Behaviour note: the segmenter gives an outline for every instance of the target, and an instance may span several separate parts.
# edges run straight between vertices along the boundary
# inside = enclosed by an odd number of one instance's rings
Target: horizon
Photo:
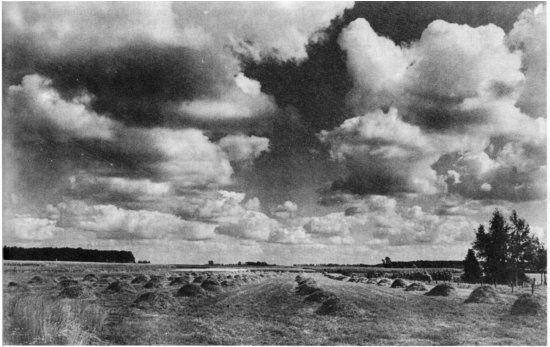
[[[371,264],[387,257],[401,261],[439,261],[464,259],[479,224],[487,225],[495,208],[508,217],[513,209],[529,223],[531,234],[547,241],[546,2],[242,2],[150,2],[3,3],[3,243],[21,247],[64,247],[131,251],[135,258],[161,264],[236,263],[246,258],[278,264]]]

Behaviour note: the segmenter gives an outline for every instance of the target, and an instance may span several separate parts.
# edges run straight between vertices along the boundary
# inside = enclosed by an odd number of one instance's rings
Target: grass
[[[54,280],[64,273],[80,281],[85,274],[92,272],[99,276],[103,273],[93,269],[79,269],[68,265],[61,271],[4,271],[4,344],[40,344],[195,345],[213,344],[218,345],[546,345],[546,287],[538,288],[536,294],[544,305],[544,313],[538,316],[513,316],[508,312],[519,293],[531,290],[519,288],[512,294],[509,287],[499,285],[497,290],[505,300],[498,304],[463,304],[476,285],[458,285],[456,297],[428,297],[422,292],[411,292],[368,284],[344,282],[330,279],[319,274],[309,274],[323,290],[329,291],[357,306],[360,313],[353,317],[321,315],[315,313],[321,304],[304,301],[304,296],[296,294],[295,273],[276,274],[269,278],[235,287],[229,287],[220,293],[210,293],[205,297],[175,297],[180,286],[169,286],[167,276],[162,281],[162,287],[158,289],[174,297],[174,304],[165,309],[139,308],[133,303],[138,296],[150,290],[136,284],[137,293],[104,293],[105,285],[92,287],[98,297],[93,300],[79,300],[61,299],[56,296],[61,289]],[[24,283],[37,274],[48,279],[44,285],[30,286],[28,293],[6,288],[9,281]],[[108,270],[113,277],[138,273],[135,268],[119,266]],[[144,270],[143,274],[166,273],[166,269]]]
[[[4,302],[5,317],[4,344],[21,345],[35,344],[42,345],[86,345],[100,343],[98,336],[107,316],[105,311],[96,303],[78,300],[64,300],[46,295],[17,295],[7,302]]]

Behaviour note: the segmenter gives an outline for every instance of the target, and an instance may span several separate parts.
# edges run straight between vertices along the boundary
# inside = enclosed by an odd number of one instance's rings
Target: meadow
[[[537,287],[532,299],[539,307],[530,314],[511,314],[513,305],[520,295],[530,292],[530,288],[516,288],[513,294],[508,286],[498,286],[493,294],[497,300],[465,303],[477,285],[451,284],[454,288],[448,296],[429,296],[425,293],[435,288],[436,283],[418,283],[424,290],[409,290],[402,286],[391,288],[398,280],[368,277],[358,271],[348,276],[333,273],[303,272],[296,268],[260,269],[241,269],[232,272],[194,271],[176,271],[171,267],[147,265],[75,264],[34,264],[4,263],[3,276],[3,344],[140,345],[162,344],[167,345],[407,345],[547,345],[546,286]]]

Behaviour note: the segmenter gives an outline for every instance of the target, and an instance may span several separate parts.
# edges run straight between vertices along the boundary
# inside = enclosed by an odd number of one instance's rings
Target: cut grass
[[[102,343],[98,336],[107,316],[105,312],[100,306],[93,302],[78,300],[63,300],[44,295],[19,295],[14,297],[8,302],[4,302],[5,308],[5,318],[4,343],[16,345],[38,344],[43,345],[85,345]]]

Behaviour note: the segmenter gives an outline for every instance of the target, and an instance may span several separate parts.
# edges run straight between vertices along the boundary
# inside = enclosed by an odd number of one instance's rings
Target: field
[[[257,269],[232,272],[210,272],[206,268],[201,272],[179,271],[166,267],[127,265],[50,264],[28,265],[5,263],[3,277],[4,321],[3,344],[65,344],[198,345],[211,344],[234,345],[538,345],[547,345],[546,320],[546,286],[536,288],[535,297],[542,308],[537,315],[511,315],[510,310],[519,294],[529,292],[531,288],[517,288],[513,294],[508,286],[498,286],[499,301],[493,304],[464,302],[476,286],[460,284],[452,296],[426,296],[424,291],[412,291],[369,283],[361,276],[347,277],[337,281],[339,274],[303,273],[291,272],[284,268],[269,272]],[[336,310],[323,311],[327,303],[307,301],[308,296],[297,293],[297,274],[338,299]],[[198,276],[215,278],[219,284],[207,285],[202,281],[203,296],[176,296],[186,282],[200,283]],[[63,287],[83,287],[83,295],[75,299],[59,297]],[[123,284],[120,290],[106,290],[116,280]],[[136,302],[137,297],[149,292],[153,293],[141,301]],[[28,283],[34,276],[41,276],[42,282]],[[169,285],[175,277],[184,277],[178,284]],[[436,284],[424,283],[428,290]],[[138,281],[140,275],[146,275],[146,279]]]

